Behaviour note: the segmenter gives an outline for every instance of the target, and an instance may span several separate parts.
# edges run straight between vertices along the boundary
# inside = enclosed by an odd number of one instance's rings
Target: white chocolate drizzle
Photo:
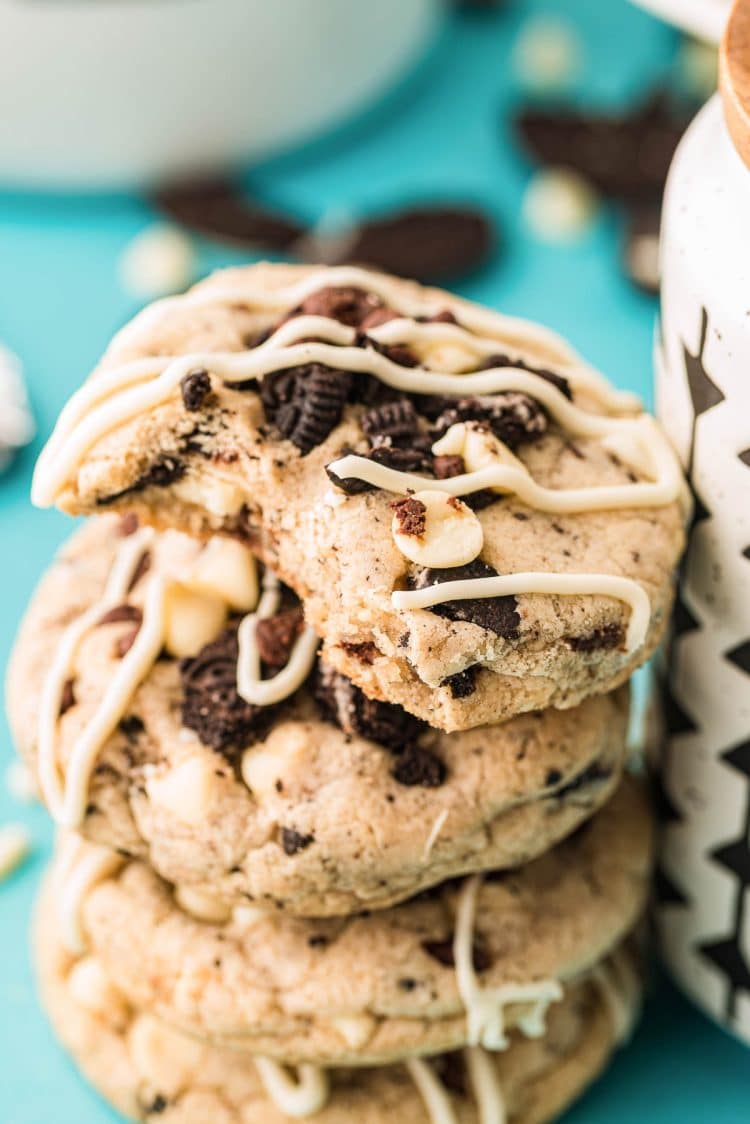
[[[256,637],[257,621],[273,616],[278,612],[280,601],[280,590],[278,580],[268,569],[264,575],[262,595],[256,611],[244,617],[238,629],[239,654],[237,668],[237,692],[245,701],[258,706],[268,706],[279,702],[293,694],[304,682],[312,670],[319,642],[318,636],[310,626],[305,626],[294,644],[287,665],[274,676],[268,679],[261,679],[261,659]]]
[[[38,732],[38,751],[40,782],[46,804],[58,825],[72,829],[78,827],[83,817],[91,770],[102,745],[115,728],[135,690],[157,657],[162,646],[164,581],[156,574],[150,579],[143,620],[135,641],[112,678],[98,707],[75,743],[63,779],[57,757],[57,730],[64,688],[83,638],[108,610],[121,603],[127,594],[145,549],[152,542],[153,532],[147,529],[138,532],[124,541],[117,554],[101,599],[70,625],[63,634],[44,684],[40,705]]]
[[[266,1092],[279,1110],[289,1116],[296,1118],[312,1116],[323,1108],[329,1096],[329,1081],[326,1072],[320,1067],[308,1064],[298,1066],[295,1077],[291,1076],[287,1068],[269,1058],[255,1057],[253,1061]]]
[[[455,1112],[449,1095],[430,1064],[421,1058],[409,1058],[405,1064],[424,1103],[432,1124],[459,1124],[458,1117]]]
[[[73,396],[61,414],[55,430],[38,461],[32,492],[34,502],[42,506],[52,504],[90,448],[112,429],[167,400],[176,391],[182,377],[195,367],[204,366],[228,383],[266,375],[272,371],[313,362],[374,375],[391,387],[413,393],[454,395],[491,394],[516,389],[533,395],[572,433],[604,436],[616,430],[618,422],[638,423],[646,418],[622,419],[586,413],[567,401],[560,391],[540,375],[512,366],[465,374],[405,368],[372,349],[354,348],[355,331],[325,317],[300,316],[282,325],[262,345],[245,352],[198,353],[175,357],[145,357],[99,373]],[[551,333],[531,323],[510,319],[455,299],[464,327],[417,323],[400,319],[371,330],[378,341],[401,339],[430,341],[448,335],[466,345],[474,332],[495,332],[507,336],[505,346],[514,346],[514,335],[526,349],[537,349],[566,365],[566,375],[574,387],[585,388],[613,412],[635,409],[633,397],[615,392],[598,373],[580,363],[574,353]],[[407,300],[393,282],[364,270],[323,270],[294,285],[276,291],[200,289],[179,300],[189,305],[246,304],[270,310],[293,307],[322,287],[351,284],[362,286],[387,300],[407,318],[439,310],[432,300]],[[473,337],[473,347],[490,355],[503,345],[501,340]],[[152,317],[138,318],[119,338],[136,336]],[[658,440],[667,451],[666,439],[656,430]],[[305,342],[313,333],[317,342]]]
[[[631,579],[601,573],[577,574],[550,572],[521,572],[510,574],[443,582],[417,590],[396,591],[391,595],[394,608],[407,610],[428,608],[448,601],[500,596],[540,594],[565,596],[588,595],[601,595],[625,602],[629,605],[631,612],[625,638],[626,650],[633,651],[642,645],[647,634],[651,610],[649,597],[641,585]]]
[[[494,1059],[483,1048],[471,1046],[463,1050],[471,1084],[478,1110],[480,1124],[506,1124],[507,1115],[503,1093]]]
[[[530,1012],[518,1020],[519,1029],[530,1038],[544,1035],[546,1012],[551,1003],[562,999],[563,990],[558,980],[548,979],[522,984],[508,983],[496,988],[483,988],[479,983],[473,963],[473,946],[478,893],[483,880],[481,875],[475,875],[464,880],[458,900],[453,948],[458,988],[467,1014],[467,1041],[469,1046],[482,1046],[490,1051],[504,1050],[508,1047],[504,1011],[506,1006],[513,1004],[531,1004]]]
[[[102,597],[68,626],[60,640],[43,687],[38,720],[38,763],[40,783],[44,799],[57,825],[74,830],[83,822],[92,770],[104,744],[116,729],[133,695],[151,669],[166,641],[171,590],[181,587],[191,588],[191,572],[195,570],[193,557],[184,572],[166,572],[157,562],[152,566],[146,587],[142,621],[131,647],[115,670],[94,712],[75,741],[64,771],[58,759],[57,748],[60,710],[65,684],[73,670],[78,650],[86,635],[109,610],[125,601],[145,549],[156,541],[155,532],[146,528],[125,539],[117,551]],[[252,615],[243,620],[244,631],[240,643],[243,656],[238,662],[238,677],[256,705],[265,706],[288,697],[302,684],[312,668],[318,641],[311,629],[306,627],[294,646],[288,665],[271,680],[255,682],[254,677],[260,671]],[[276,610],[280,596],[276,579],[267,572],[258,615],[272,615]],[[199,569],[197,592],[203,591],[207,579],[204,567]],[[224,596],[229,606],[238,593],[231,582]],[[210,595],[216,600],[222,588],[219,581]]]
[[[69,833],[61,839],[59,852],[55,864],[57,910],[61,939],[66,949],[74,956],[83,956],[87,947],[82,915],[84,899],[93,887],[118,872],[126,861],[118,853],[107,848],[89,843],[74,833]]]

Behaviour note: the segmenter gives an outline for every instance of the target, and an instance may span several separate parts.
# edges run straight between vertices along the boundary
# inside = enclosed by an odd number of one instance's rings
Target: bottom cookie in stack
[[[552,851],[516,872],[453,881],[390,910],[338,919],[293,918],[242,907],[221,915],[220,905],[169,886],[141,862],[124,859],[80,841],[67,839],[43,895],[36,928],[42,995],[57,1031],[86,1074],[125,1114],[137,1119],[202,1124],[272,1124],[303,1115],[325,1122],[430,1121],[434,1124],[534,1122],[553,1118],[599,1072],[636,1014],[640,985],[628,939],[644,906],[652,848],[648,812],[634,784],[626,782],[606,810]]]

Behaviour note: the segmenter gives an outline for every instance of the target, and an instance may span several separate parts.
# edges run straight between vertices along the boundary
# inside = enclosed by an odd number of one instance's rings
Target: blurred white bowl
[[[358,109],[383,90],[412,63],[428,40],[438,14],[435,0],[378,0],[373,5],[347,0],[0,0],[0,184],[22,186],[108,188],[134,185],[193,172],[205,172],[263,156],[310,137]]]
[[[633,0],[640,6],[652,12],[686,32],[709,42],[716,43],[720,41],[732,5],[730,0]]]

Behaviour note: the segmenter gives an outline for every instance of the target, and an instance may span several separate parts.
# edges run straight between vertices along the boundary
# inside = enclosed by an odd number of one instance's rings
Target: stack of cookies
[[[42,998],[59,1035],[92,1082],[129,1118],[173,1124],[273,1124],[295,1118],[370,1124],[533,1124],[553,1118],[596,1076],[632,1023],[641,990],[635,934],[649,888],[651,819],[637,782],[623,776],[628,718],[627,678],[653,651],[667,624],[685,517],[683,483],[675,458],[655,423],[551,333],[447,295],[363,270],[260,265],[218,274],[182,297],[155,304],[117,335],[99,367],[66,408],[36,470],[34,499],[90,518],[56,560],[28,610],[10,670],[9,703],[15,734],[60,831],[58,852],[38,905],[36,948]]]

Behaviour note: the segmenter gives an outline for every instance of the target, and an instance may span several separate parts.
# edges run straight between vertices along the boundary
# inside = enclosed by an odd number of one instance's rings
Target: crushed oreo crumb
[[[142,554],[136,566],[126,592],[130,593],[138,584],[150,569],[152,561],[152,556],[150,551],[146,550]]]
[[[622,626],[614,622],[610,622],[591,631],[584,635],[567,637],[566,641],[573,651],[581,653],[588,653],[603,650],[610,650],[620,647],[624,642],[624,632]]]
[[[311,845],[314,841],[314,836],[311,834],[302,834],[293,829],[285,827],[281,829],[281,839],[282,847],[286,855],[292,856],[305,849]]]
[[[135,533],[139,527],[139,521],[138,517],[135,513],[129,512],[123,515],[120,520],[118,526],[118,534],[123,537],[127,537]]]
[[[129,741],[135,742],[145,729],[144,721],[136,714],[131,714],[123,717],[119,723],[119,728]]]
[[[293,646],[303,627],[303,611],[299,606],[270,617],[258,620],[255,627],[255,638],[262,663],[270,669],[277,670],[286,666]]]
[[[445,763],[431,751],[416,745],[412,745],[400,753],[394,766],[391,771],[391,775],[399,784],[410,787],[417,786],[428,788],[440,787],[444,783],[447,773]]]
[[[347,654],[357,660],[364,665],[371,666],[379,655],[379,650],[373,642],[369,641],[360,642],[348,641],[342,641],[338,644]]]
[[[164,1112],[168,1106],[168,1100],[163,1094],[157,1094],[149,1104],[144,1107],[144,1111],[147,1116],[158,1115]]]
[[[320,664],[314,683],[314,694],[325,716],[346,732],[368,738],[396,752],[401,752],[414,743],[426,726],[423,721],[409,714],[398,705],[370,699],[347,678],[324,664]]]
[[[98,506],[106,506],[134,493],[142,491],[149,487],[165,487],[182,478],[188,470],[185,462],[177,456],[166,454],[151,465],[133,484],[116,493],[99,497],[96,502]]]
[[[139,607],[124,603],[110,609],[99,619],[98,624],[100,626],[113,623],[126,622],[141,623],[143,616],[142,611]]]
[[[368,410],[363,414],[360,420],[360,425],[364,433],[370,438],[411,439],[415,437],[419,431],[419,419],[413,403],[408,398],[402,398],[390,403],[386,403]]]
[[[200,410],[211,391],[211,379],[208,371],[203,368],[198,368],[189,372],[180,381],[180,387],[184,408],[190,412],[196,412]]]
[[[540,439],[547,431],[547,417],[540,405],[532,398],[523,393],[510,391],[493,396],[461,399],[447,406],[435,423],[435,435],[442,436],[454,423],[473,421],[486,425],[496,437],[512,450]]]
[[[354,286],[327,286],[316,291],[306,298],[294,311],[292,315],[305,315],[327,317],[338,321],[350,327],[361,328],[364,322],[369,321],[370,326],[374,326],[372,322],[373,314],[385,310],[382,300],[376,295]]]
[[[236,685],[238,650],[237,628],[231,626],[222,632],[218,639],[207,645],[194,657],[180,660],[180,674],[183,693],[182,710],[182,724],[193,730],[204,745],[221,752],[241,747],[251,735],[256,735],[264,717],[269,714],[272,708],[261,708],[248,703],[238,695]]]
[[[475,624],[507,640],[518,639],[521,619],[517,611],[518,600],[512,595],[449,601],[430,607],[429,611],[454,622],[463,621]],[[425,587],[452,581],[497,576],[497,571],[482,561],[477,559],[464,566],[447,569],[425,569],[420,572],[414,584],[414,588],[421,589]]]
[[[395,513],[398,531],[401,535],[418,537],[424,534],[426,527],[426,507],[424,503],[412,496],[408,496],[392,503],[391,507]]]
[[[463,458],[459,455],[440,455],[433,458],[433,475],[438,479],[446,479],[461,475],[465,472],[465,466]]]
[[[117,638],[114,645],[114,654],[115,658],[122,658],[131,650],[140,630],[140,624],[136,624],[129,629]]]
[[[568,379],[559,373],[546,368],[537,367],[518,357],[512,357],[503,353],[495,353],[486,358],[480,365],[479,370],[484,370],[499,367],[514,367],[520,370],[536,375],[553,385],[567,398],[571,401],[573,396],[571,387]]]
[[[441,685],[449,688],[452,698],[458,700],[469,697],[474,694],[476,687],[476,666],[471,666],[455,674],[444,679]]]
[[[268,420],[305,455],[322,443],[341,420],[352,377],[346,372],[325,367],[316,363],[269,373],[262,381],[261,397]]]

